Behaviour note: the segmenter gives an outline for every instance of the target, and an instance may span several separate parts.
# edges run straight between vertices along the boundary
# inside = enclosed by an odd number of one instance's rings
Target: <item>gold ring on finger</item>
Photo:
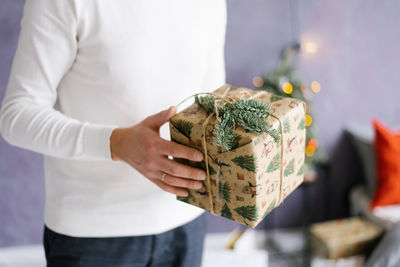
[[[163,172],[162,171],[161,180],[162,181],[164,182],[165,180],[165,178],[167,174]]]

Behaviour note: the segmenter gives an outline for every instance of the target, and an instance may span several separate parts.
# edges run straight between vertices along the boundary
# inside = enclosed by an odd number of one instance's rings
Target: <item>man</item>
[[[44,244],[48,266],[200,266],[205,226],[203,210],[176,200],[175,195],[186,196],[188,188],[200,188],[205,177],[204,171],[179,164],[171,160],[168,156],[200,161],[204,158],[201,152],[160,138],[159,129],[176,111],[174,104],[195,92],[212,90],[225,83],[224,60],[224,46],[226,19],[226,5],[224,0],[84,0],[26,0],[20,37],[6,94],[0,114],[0,129],[5,140],[12,144],[44,154],[46,195]],[[168,137],[162,129],[162,136]]]

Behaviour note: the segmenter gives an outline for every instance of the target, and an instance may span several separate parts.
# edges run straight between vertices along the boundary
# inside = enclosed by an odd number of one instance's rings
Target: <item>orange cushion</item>
[[[377,187],[370,206],[372,209],[379,206],[386,206],[396,204],[400,204],[400,133],[395,133],[389,129],[376,119],[373,119],[372,123],[375,129],[375,139],[374,144],[376,153]]]

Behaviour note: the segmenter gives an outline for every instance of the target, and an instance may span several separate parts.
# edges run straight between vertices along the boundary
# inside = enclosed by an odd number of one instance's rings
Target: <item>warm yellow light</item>
[[[317,45],[313,42],[309,41],[307,41],[302,44],[302,45],[304,49],[307,53],[311,53],[312,54],[316,53],[318,49]]]
[[[253,77],[252,82],[255,87],[259,87],[258,88],[263,86],[264,85],[264,81],[263,80],[260,76],[255,76],[257,77]]]
[[[312,157],[313,156],[315,152],[315,148],[312,146],[308,145],[305,150],[305,152],[308,157]]]
[[[321,86],[319,82],[315,81],[314,80],[311,84],[311,90],[315,93],[319,93],[321,89]]]
[[[306,114],[306,125],[307,127],[311,125],[312,123],[312,117],[308,114]]]
[[[318,145],[318,141],[314,138],[313,138],[308,141],[308,145],[313,147],[315,150],[318,149],[319,143]]]
[[[284,82],[282,85],[282,90],[287,94],[291,94],[293,92],[293,88],[292,84],[288,82]]]

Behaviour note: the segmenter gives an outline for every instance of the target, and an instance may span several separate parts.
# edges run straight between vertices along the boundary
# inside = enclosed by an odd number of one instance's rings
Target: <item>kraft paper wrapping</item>
[[[284,98],[265,92],[256,91],[244,88],[238,88],[227,84],[213,92],[227,98],[251,98],[266,103],[270,103],[272,108],[270,114],[265,120],[281,133],[281,141],[277,143],[269,134],[247,132],[240,126],[236,127],[235,133],[238,137],[236,148],[228,151],[221,147],[217,147],[214,142],[213,131],[217,123],[215,115],[204,124],[208,116],[205,110],[195,103],[177,114],[170,119],[170,128],[171,140],[181,144],[196,148],[204,153],[206,147],[208,166],[208,175],[201,190],[189,190],[188,197],[176,197],[180,200],[248,226],[255,227],[269,213],[276,207],[297,187],[302,183],[303,179],[305,148],[305,105],[302,101],[291,98]],[[206,170],[206,162],[197,163],[179,159],[174,160]]]
[[[357,255],[368,252],[372,249],[376,242],[384,231],[379,227],[359,217],[354,217],[352,218],[335,220],[326,222],[313,224],[310,229],[310,233],[311,247],[314,253],[331,259],[335,259]]]

